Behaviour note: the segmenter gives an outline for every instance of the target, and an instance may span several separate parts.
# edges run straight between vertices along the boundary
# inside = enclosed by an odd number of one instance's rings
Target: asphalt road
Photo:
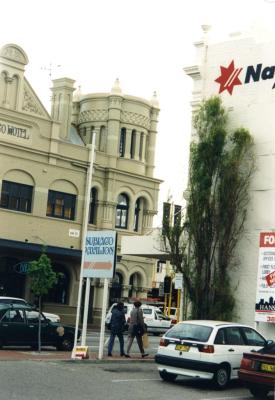
[[[235,381],[224,391],[218,391],[211,388],[209,382],[201,381],[192,381],[184,379],[179,379],[172,383],[163,382],[159,377],[155,362],[142,361],[136,362],[125,360],[118,362],[61,361],[55,362],[40,361],[0,362],[0,376],[1,381],[0,400],[21,400],[115,400],[190,400],[247,400],[252,399],[249,393],[239,382]]]

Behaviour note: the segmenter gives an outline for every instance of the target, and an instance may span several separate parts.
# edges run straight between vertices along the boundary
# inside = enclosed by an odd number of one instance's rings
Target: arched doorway
[[[112,285],[110,289],[109,301],[109,305],[110,305],[121,300],[122,295],[122,291],[123,277],[121,273],[117,272],[116,271],[115,276],[112,281]]]
[[[0,257],[0,295],[4,296],[17,297],[24,297],[25,293],[25,282],[26,278],[23,269],[19,268],[20,266],[20,262],[17,258],[11,257]]]
[[[131,275],[129,280],[129,284],[131,287],[129,290],[129,298],[134,297],[138,297],[138,293],[140,289],[142,286],[142,278],[140,274],[139,273],[135,273]]]

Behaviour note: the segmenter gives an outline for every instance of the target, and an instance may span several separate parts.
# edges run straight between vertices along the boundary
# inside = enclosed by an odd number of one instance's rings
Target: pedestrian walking
[[[148,353],[145,353],[143,345],[142,338],[143,335],[146,331],[146,326],[144,322],[144,319],[140,301],[136,301],[135,303],[134,301],[134,307],[131,312],[130,314],[129,331],[127,347],[127,351],[125,355],[125,357],[131,358],[130,357],[129,353],[134,340],[135,337],[141,354],[143,358],[149,355]]]
[[[118,302],[116,306],[113,308],[110,323],[110,328],[111,332],[108,345],[108,356],[112,356],[112,352],[115,339],[116,335],[118,337],[120,346],[120,356],[124,356],[125,355],[124,350],[124,343],[123,332],[125,329],[126,321],[124,309],[124,305],[122,302]]]

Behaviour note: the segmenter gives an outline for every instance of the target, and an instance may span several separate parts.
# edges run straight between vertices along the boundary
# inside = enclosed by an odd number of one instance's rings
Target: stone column
[[[156,215],[156,212],[151,210],[145,210],[143,214],[143,220],[142,229],[144,234],[152,229],[152,223],[154,215]]]
[[[135,204],[132,202],[130,202],[130,205],[128,211],[128,227],[127,225],[128,230],[133,231],[134,227],[134,218]]]
[[[112,202],[104,201],[101,203],[103,208],[102,213],[102,229],[113,229],[114,227],[114,215],[116,207],[116,203]]]
[[[129,160],[130,156],[131,141],[132,135],[132,130],[130,129],[126,129],[126,133],[125,146],[125,158],[128,158]]]
[[[153,107],[151,111],[151,121],[147,145],[148,146],[147,151],[147,162],[146,175],[149,177],[153,177],[154,168],[155,156],[155,149],[157,130],[157,126],[159,109]]]
[[[144,164],[146,161],[146,154],[147,140],[148,134],[144,132],[143,134],[143,138],[142,143],[143,141],[142,150],[142,156],[141,160]]]
[[[107,133],[108,131],[107,144],[107,153],[109,157],[109,167],[114,168],[116,167],[116,162],[118,155],[120,135],[120,130],[121,110],[123,97],[121,93],[121,90],[119,86],[119,82],[117,79],[109,97],[108,116],[108,128]]]

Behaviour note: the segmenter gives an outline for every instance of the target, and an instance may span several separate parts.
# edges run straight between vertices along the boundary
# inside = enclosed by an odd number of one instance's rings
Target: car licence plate
[[[181,345],[179,344],[175,346],[175,349],[181,351],[188,352],[190,347],[191,346]]]
[[[262,363],[260,367],[261,371],[272,372],[270,373],[275,373],[275,365],[270,364]]]

